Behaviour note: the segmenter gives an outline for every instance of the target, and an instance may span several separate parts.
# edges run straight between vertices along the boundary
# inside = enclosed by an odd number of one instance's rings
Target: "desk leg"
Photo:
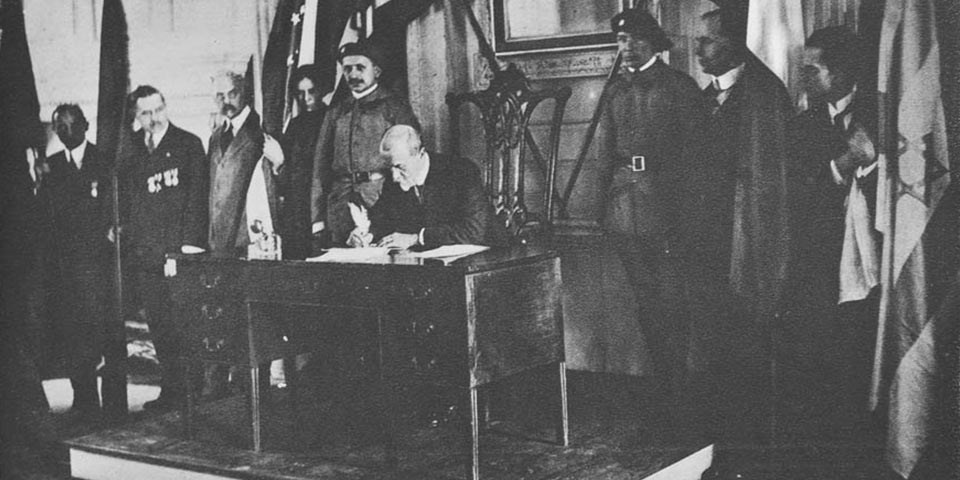
[[[471,457],[470,468],[472,480],[479,480],[479,430],[478,393],[476,387],[470,387],[471,439],[470,445],[471,451]]]
[[[253,450],[256,454],[261,452],[261,432],[260,399],[260,369],[258,363],[250,369],[251,406],[252,434],[253,446]]]
[[[559,376],[560,396],[561,400],[560,405],[560,423],[558,433],[558,443],[565,447],[569,445],[569,435],[568,431],[569,427],[568,423],[568,412],[567,383],[565,362],[561,361],[559,364]]]

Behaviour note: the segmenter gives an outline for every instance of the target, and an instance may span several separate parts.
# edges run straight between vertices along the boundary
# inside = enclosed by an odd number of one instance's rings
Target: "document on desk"
[[[306,261],[313,262],[340,262],[363,261],[369,260],[381,257],[385,259],[389,257],[389,252],[388,248],[382,247],[365,247],[361,248],[331,248],[321,255],[316,257],[307,258]]]
[[[458,244],[454,245],[445,245],[434,249],[418,252],[410,252],[406,255],[416,258],[433,259],[438,259],[444,261],[444,263],[449,263],[461,258],[475,254],[489,249],[490,247],[486,246],[467,244]]]

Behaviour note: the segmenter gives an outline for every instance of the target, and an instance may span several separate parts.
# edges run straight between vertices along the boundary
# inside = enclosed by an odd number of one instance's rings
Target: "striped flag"
[[[942,235],[939,220],[938,209],[950,204],[945,196],[950,182],[946,127],[941,97],[940,58],[934,0],[887,0],[881,33],[878,75],[880,155],[877,212],[877,227],[884,235],[881,281],[882,291],[876,353],[871,392],[871,408],[886,416],[887,427],[886,458],[892,469],[904,478],[909,478],[932,445],[936,424],[938,376],[942,367],[938,362],[941,322],[958,320],[931,315],[940,307],[943,297],[935,270],[943,270],[942,263],[933,257],[944,251],[944,238],[956,243],[956,236]]]

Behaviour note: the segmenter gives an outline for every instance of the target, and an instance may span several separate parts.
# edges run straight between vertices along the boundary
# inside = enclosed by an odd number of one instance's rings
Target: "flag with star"
[[[958,318],[935,314],[944,304],[947,279],[957,270],[954,259],[957,248],[957,237],[949,225],[956,223],[956,196],[951,187],[950,162],[941,85],[941,58],[937,32],[935,0],[886,0],[881,35],[878,75],[879,109],[879,179],[877,205],[877,229],[884,234],[881,275],[881,301],[870,404],[886,424],[886,459],[891,468],[904,479],[925,468],[943,419],[938,417],[940,380],[944,367],[938,359],[946,341],[940,333]]]

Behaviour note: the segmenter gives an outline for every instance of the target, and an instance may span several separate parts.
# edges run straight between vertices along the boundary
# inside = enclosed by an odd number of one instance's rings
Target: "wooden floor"
[[[404,419],[400,445],[398,470],[387,469],[378,437],[381,430],[369,410],[332,408],[327,402],[297,401],[299,417],[295,417],[288,391],[274,390],[269,396],[264,435],[265,452],[257,455],[247,450],[245,399],[240,395],[204,405],[195,425],[202,436],[197,442],[185,439],[179,412],[153,417],[68,440],[66,444],[76,451],[231,478],[301,479],[314,478],[360,479],[444,479],[467,478],[467,451],[463,433],[455,421],[433,429],[423,424],[416,414]],[[540,391],[520,399],[507,399],[503,422],[493,424],[493,431],[481,434],[481,475],[488,479],[643,479],[713,442],[694,426],[665,422],[663,412],[649,405],[642,379],[571,371],[569,387],[570,396],[571,446],[564,447],[553,444],[548,413],[551,400]],[[772,441],[761,444],[740,443],[717,446],[723,461],[759,479],[877,479],[882,477],[879,443],[866,432],[831,436],[821,428],[830,421],[803,419],[810,411],[783,412]]]

